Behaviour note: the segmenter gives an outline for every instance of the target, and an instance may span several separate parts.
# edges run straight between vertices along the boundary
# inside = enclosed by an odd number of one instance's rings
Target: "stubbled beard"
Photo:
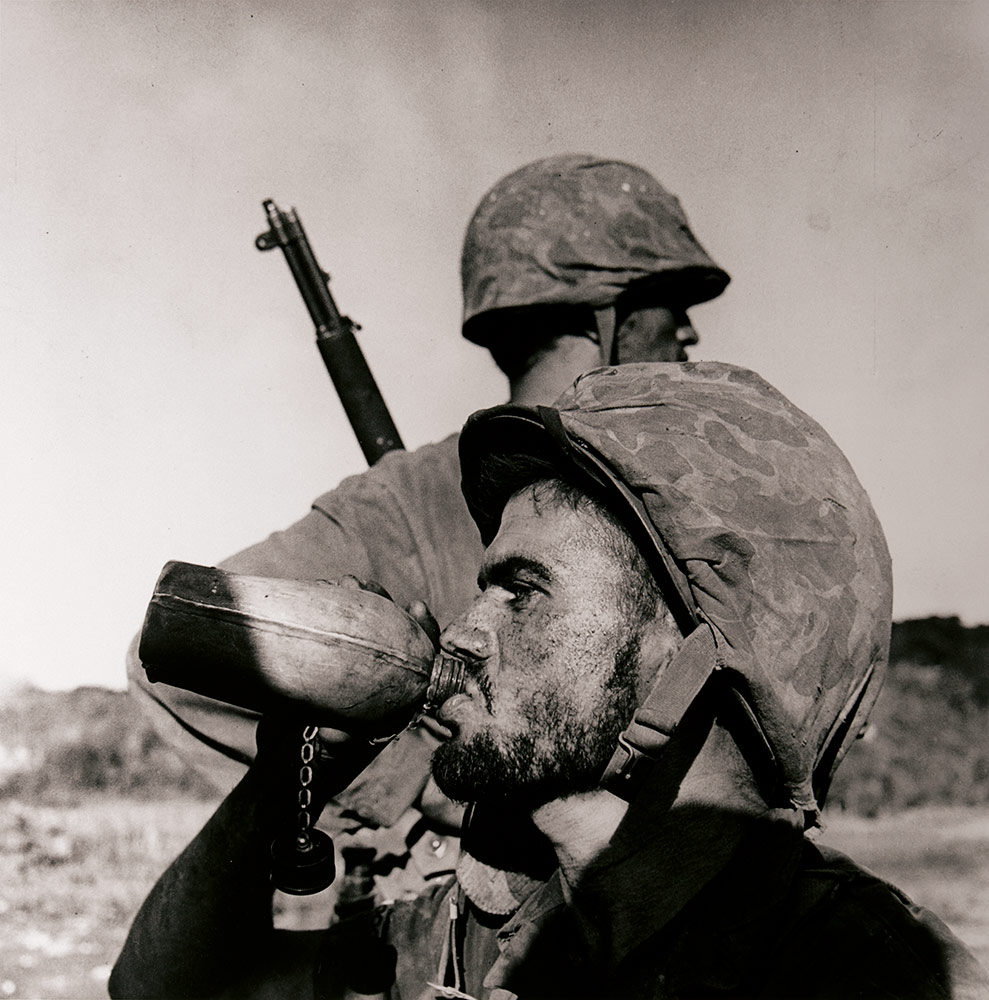
[[[618,736],[631,719],[637,703],[635,688],[639,643],[637,633],[625,641],[616,653],[613,669],[606,683],[601,705],[579,717],[573,705],[549,692],[527,704],[524,712],[529,731],[515,734],[500,745],[489,731],[479,731],[465,740],[458,737],[440,745],[432,755],[432,772],[438,786],[448,796],[458,802],[501,803],[531,809],[562,796],[596,789],[615,748]],[[549,735],[551,751],[540,754],[537,747],[541,742],[534,734]]]

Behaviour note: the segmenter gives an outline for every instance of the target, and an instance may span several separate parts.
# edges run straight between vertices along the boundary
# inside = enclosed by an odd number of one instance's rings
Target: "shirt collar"
[[[582,965],[616,981],[636,960],[636,950],[648,941],[648,965],[664,970],[670,984],[680,979],[723,986],[737,983],[748,963],[751,950],[774,937],[768,925],[779,919],[780,903],[789,892],[799,866],[803,835],[781,816],[759,819],[746,815],[694,808],[678,811],[676,830],[682,841],[674,845],[668,837],[646,838],[641,851],[603,860],[570,898],[559,871],[532,893],[497,933],[499,955],[483,980],[485,988],[523,989],[530,970],[546,965],[547,948],[554,953],[550,963],[566,972]]]

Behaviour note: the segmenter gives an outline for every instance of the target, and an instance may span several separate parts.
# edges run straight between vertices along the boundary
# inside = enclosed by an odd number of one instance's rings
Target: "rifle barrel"
[[[278,248],[282,250],[316,330],[316,343],[328,372],[367,461],[371,466],[389,451],[404,448],[400,436],[354,334],[357,325],[339,311],[329,289],[329,275],[320,268],[295,208],[283,213],[270,198],[262,203],[271,229],[255,238],[255,246],[262,251]]]

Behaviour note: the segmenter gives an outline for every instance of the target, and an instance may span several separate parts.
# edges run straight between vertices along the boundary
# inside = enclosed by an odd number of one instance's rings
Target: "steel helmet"
[[[690,230],[680,202],[643,169],[620,161],[570,154],[541,159],[520,168],[497,182],[482,199],[467,227],[461,259],[464,337],[487,347],[491,339],[489,325],[476,320],[496,310],[541,305],[588,306],[595,310],[613,305],[620,294],[633,286],[654,282],[661,287],[672,278],[676,302],[685,307],[717,297],[729,283],[729,275],[713,262]]]
[[[867,495],[842,453],[821,427],[754,372],[726,364],[706,362],[679,364],[641,363],[598,369],[580,377],[552,408],[498,407],[475,414],[467,421],[460,442],[464,496],[486,544],[494,537],[511,487],[500,482],[493,458],[524,454],[548,459],[590,482],[638,541],[687,639],[622,738],[629,744],[617,751],[607,777],[625,776],[637,758],[655,756],[701,688],[716,673],[744,709],[745,725],[766,753],[756,776],[777,789],[775,804],[804,809],[808,823],[815,822],[833,770],[863,726],[880,687],[887,661],[891,622],[891,565],[883,533]]]

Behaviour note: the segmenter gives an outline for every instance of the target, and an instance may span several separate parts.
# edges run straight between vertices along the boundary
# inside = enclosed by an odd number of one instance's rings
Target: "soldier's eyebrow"
[[[491,585],[503,587],[524,574],[530,577],[533,582],[547,586],[553,582],[553,574],[544,563],[524,556],[508,555],[491,562],[482,564],[477,579],[478,587],[482,590]]]

